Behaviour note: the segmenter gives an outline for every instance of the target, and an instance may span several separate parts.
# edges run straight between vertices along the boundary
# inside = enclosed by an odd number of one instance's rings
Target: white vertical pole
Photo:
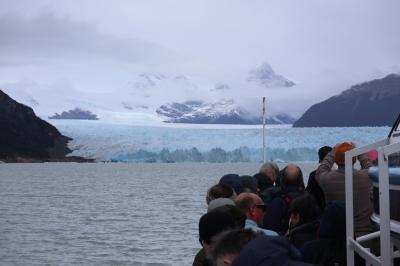
[[[353,207],[354,209],[353,200],[353,176],[352,151],[346,151],[345,154],[345,193],[346,215],[346,234],[347,256],[347,266],[354,266],[354,250],[353,245],[350,240],[354,238],[354,216]]]
[[[391,251],[390,226],[390,211],[389,192],[388,161],[385,152],[385,148],[378,148],[378,154],[379,176],[379,198],[380,220],[380,230],[381,234],[380,238],[381,260],[382,265],[392,265]]]
[[[265,117],[266,113],[265,102],[266,100],[264,96],[263,99],[263,163],[267,162],[266,161],[266,151],[265,147],[266,143],[265,142],[265,122],[266,118]]]

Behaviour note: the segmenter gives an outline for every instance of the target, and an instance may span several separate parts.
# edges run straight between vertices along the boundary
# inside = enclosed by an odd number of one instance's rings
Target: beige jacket
[[[362,170],[357,170],[353,169],[353,193],[354,215],[354,231],[356,237],[372,232],[372,226],[370,221],[370,217],[372,213],[372,207],[371,196],[370,196],[372,184],[368,176],[368,168],[372,165],[369,159],[364,154],[358,157]],[[336,170],[331,170],[334,163],[334,155],[331,151],[322,161],[319,166],[316,173],[316,179],[324,193],[327,205],[329,202],[336,201],[345,202],[345,167],[340,167]]]

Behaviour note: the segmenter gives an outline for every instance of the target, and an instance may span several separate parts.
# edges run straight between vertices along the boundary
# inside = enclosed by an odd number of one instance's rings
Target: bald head
[[[299,174],[300,172],[297,166],[292,164],[290,164],[286,167],[285,172],[285,174],[289,180],[295,180]]]
[[[283,170],[283,174],[281,183],[282,187],[295,186],[304,188],[303,176],[301,170],[298,166],[293,164],[288,164]]]
[[[246,215],[247,219],[253,220],[255,222],[259,225],[261,225],[263,221],[264,216],[265,206],[263,200],[257,195],[253,193],[246,193],[248,192],[239,194],[235,200],[237,207],[241,209]]]

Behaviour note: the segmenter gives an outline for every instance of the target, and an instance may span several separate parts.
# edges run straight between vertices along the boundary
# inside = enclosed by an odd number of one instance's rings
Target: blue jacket
[[[258,227],[258,226],[254,221],[247,219],[245,221],[245,229],[251,229],[256,232],[261,232],[265,234],[265,235],[274,236],[278,236],[278,234],[276,232],[269,230]]]

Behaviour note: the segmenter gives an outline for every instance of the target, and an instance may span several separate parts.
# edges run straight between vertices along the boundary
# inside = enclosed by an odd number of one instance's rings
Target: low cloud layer
[[[136,64],[154,62],[161,63],[166,60],[172,60],[174,52],[154,43],[133,38],[119,38],[109,34],[101,32],[92,24],[78,22],[65,18],[60,18],[49,12],[43,12],[32,18],[23,18],[15,14],[4,15],[0,17],[0,65],[5,66],[15,66],[33,63],[46,63],[46,61],[69,61],[73,60],[78,61],[115,61],[125,63],[132,63]]]
[[[27,78],[42,84],[50,84],[66,79],[76,90],[109,92],[120,89],[142,72],[159,72],[175,75],[195,76],[209,85],[221,83],[228,84],[231,89],[222,93],[227,98],[234,98],[252,109],[262,96],[268,96],[272,110],[299,115],[312,104],[338,93],[356,83],[382,77],[390,73],[400,72],[400,37],[398,33],[400,0],[373,1],[355,0],[351,1],[339,0],[281,0],[263,1],[215,0],[193,1],[167,0],[118,0],[111,2],[107,0],[60,1],[46,0],[0,0],[0,84],[13,83]],[[289,88],[267,88],[253,91],[245,81],[250,70],[267,61],[277,73],[295,82],[296,86]],[[158,94],[161,100],[168,93],[163,87]],[[171,92],[167,98],[175,97]]]

